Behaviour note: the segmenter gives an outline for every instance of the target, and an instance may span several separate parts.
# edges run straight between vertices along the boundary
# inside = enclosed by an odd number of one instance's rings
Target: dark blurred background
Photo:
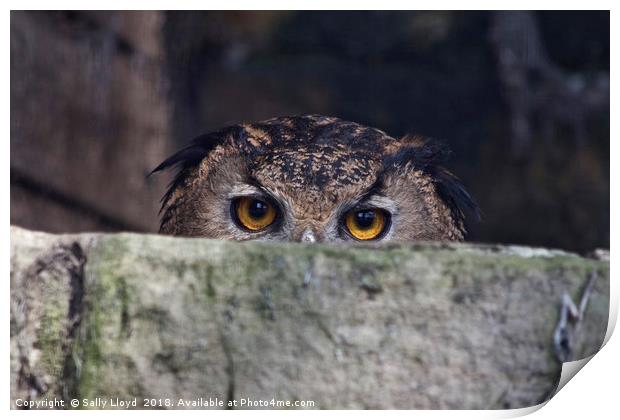
[[[315,113],[332,115],[377,127],[394,136],[415,132],[446,141],[455,152],[448,166],[461,177],[483,208],[483,222],[472,226],[470,240],[556,247],[583,252],[599,247],[609,247],[609,12],[294,12],[73,12],[11,12],[11,224],[53,232],[97,231],[157,231],[158,201],[170,176],[144,177],[150,169],[193,137],[225,125],[280,115]]]

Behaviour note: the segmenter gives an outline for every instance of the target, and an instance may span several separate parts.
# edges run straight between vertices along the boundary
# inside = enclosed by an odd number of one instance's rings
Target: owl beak
[[[309,228],[307,228],[303,233],[300,240],[303,243],[313,243],[317,242],[317,239],[315,234],[314,231]]]

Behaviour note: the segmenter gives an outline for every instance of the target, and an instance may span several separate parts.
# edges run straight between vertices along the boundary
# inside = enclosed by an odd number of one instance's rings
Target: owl
[[[418,136],[391,137],[381,130],[336,118],[316,115],[271,118],[260,122],[235,125],[200,137],[156,167],[152,173],[171,168],[177,168],[177,172],[162,200],[160,234],[240,240],[273,240],[303,242],[394,241],[461,241],[466,233],[466,214],[478,215],[478,207],[457,178],[441,166],[449,152],[444,145]]]

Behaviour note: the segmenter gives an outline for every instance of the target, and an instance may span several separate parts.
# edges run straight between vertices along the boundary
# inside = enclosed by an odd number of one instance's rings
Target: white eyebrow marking
[[[392,214],[396,214],[398,212],[398,208],[395,202],[391,199],[387,197],[379,195],[372,195],[367,200],[363,201],[363,203],[370,206],[379,208],[387,211]]]
[[[230,199],[244,196],[253,195],[264,195],[264,191],[252,185],[248,184],[243,184],[239,183],[234,185],[228,193],[227,196]]]

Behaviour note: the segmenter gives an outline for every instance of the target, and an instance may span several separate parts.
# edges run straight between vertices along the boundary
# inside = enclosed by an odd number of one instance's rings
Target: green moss
[[[84,315],[80,327],[80,333],[74,347],[74,353],[78,358],[80,366],[80,375],[77,388],[77,398],[87,398],[103,395],[100,388],[102,373],[105,362],[104,355],[109,353],[109,342],[104,336],[109,325],[117,325],[117,338],[122,340],[124,329],[122,312],[126,313],[129,297],[125,279],[116,275],[119,265],[118,252],[122,252],[125,247],[120,243],[115,243],[113,247],[98,247],[97,251],[90,253],[99,257],[86,266],[86,276],[90,281],[85,285],[86,289],[84,304]]]
[[[42,362],[47,372],[56,378],[61,378],[63,369],[64,357],[65,334],[67,323],[67,308],[54,301],[46,303],[37,338],[38,346],[40,347],[42,356]]]

